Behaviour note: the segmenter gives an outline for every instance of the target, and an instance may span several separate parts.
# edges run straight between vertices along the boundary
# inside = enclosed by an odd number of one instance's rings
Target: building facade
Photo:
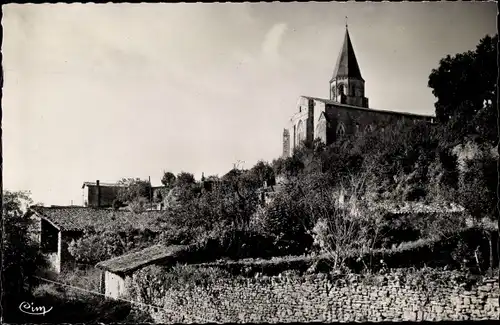
[[[346,134],[354,134],[373,130],[378,127],[383,127],[388,124],[403,120],[433,122],[433,116],[415,114],[381,110],[369,108],[369,102],[365,95],[365,82],[361,75],[361,73],[350,38],[349,33],[346,26],[345,38],[332,76],[329,82],[330,95],[328,99],[305,96],[301,96],[298,101],[295,114],[290,119],[283,132],[283,158],[291,155],[294,149],[301,145],[306,141],[310,142],[318,138],[327,145]]]
[[[83,206],[87,207],[108,208],[113,206],[113,202],[118,199],[119,191],[127,185],[119,183],[103,183],[98,180],[95,182],[84,182],[82,186],[83,194],[82,196],[83,200]],[[151,195],[150,200],[157,203],[162,201],[164,193],[163,194],[164,186],[151,186]],[[161,204],[156,205],[151,205],[150,209],[161,209]]]
[[[83,206],[90,207],[111,207],[114,201],[117,199],[119,190],[125,186],[117,183],[102,183],[98,180],[95,182],[84,182],[82,186],[83,192]]]

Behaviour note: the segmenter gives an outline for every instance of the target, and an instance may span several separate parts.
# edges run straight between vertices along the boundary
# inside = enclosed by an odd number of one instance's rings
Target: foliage
[[[290,157],[276,159],[270,164],[260,161],[248,171],[235,167],[220,178],[212,176],[209,187],[207,182],[196,182],[192,174],[182,172],[176,177],[171,173],[165,173],[163,183],[169,187],[164,199],[170,212],[170,219],[161,237],[163,243],[197,243],[200,249],[217,256],[246,257],[258,252],[262,255],[300,254],[313,252],[332,256],[335,266],[360,264],[375,268],[378,257],[388,254],[397,261],[403,254],[402,243],[410,241],[414,243],[438,240],[450,240],[463,229],[464,215],[440,213],[428,214],[404,214],[392,215],[380,208],[375,208],[379,202],[418,202],[428,204],[458,201],[477,221],[496,220],[496,156],[486,155],[487,146],[481,144],[496,141],[496,118],[496,37],[482,39],[476,50],[443,59],[429,77],[429,85],[437,99],[436,106],[437,124],[407,120],[389,119],[371,131],[353,135],[347,135],[327,146],[317,139],[295,149]],[[465,159],[456,153],[458,145],[465,146],[468,142],[480,146],[481,155]],[[413,248],[420,252],[414,255],[425,260],[425,254],[433,254],[433,248],[424,245]],[[263,189],[263,184],[274,185],[278,175],[285,183]],[[494,242],[491,232],[485,232],[490,241],[490,258],[493,251]],[[412,258],[412,263],[421,263]]]
[[[34,283],[33,275],[39,270],[48,266],[47,262],[41,253],[38,244],[29,236],[31,227],[32,221],[23,215],[23,203],[30,204],[31,200],[28,193],[20,192],[3,191],[2,206],[3,213],[2,246],[1,252],[2,266],[1,272],[2,290],[2,304],[5,308],[4,302],[19,303],[19,300],[28,295]]]
[[[68,248],[69,252],[73,257],[77,263],[93,265],[101,261],[106,260],[136,250],[145,248],[153,244],[156,239],[156,235],[150,231],[134,229],[129,228],[120,230],[112,229],[107,229],[103,231],[96,232],[91,230],[85,231],[82,237],[76,240],[71,241]]]
[[[175,180],[175,186],[180,187],[189,186],[195,184],[195,179],[193,174],[185,172],[182,172],[178,174]]]
[[[458,211],[456,212],[444,212],[422,213],[402,213],[398,214],[386,213],[384,216],[384,223],[382,230],[384,237],[381,241],[381,247],[388,248],[401,244],[402,242],[413,241],[423,238],[437,238],[451,236],[459,232],[466,227],[466,221],[467,215],[463,212]]]
[[[174,174],[172,172],[166,171],[163,176],[161,180],[161,182],[165,187],[170,188],[175,184],[176,178]]]
[[[466,207],[470,214],[477,219],[481,219],[483,217],[487,217],[493,220],[498,220],[498,211],[496,206],[498,177],[498,172],[497,165],[498,157],[492,154],[492,147],[488,146],[481,146],[471,153],[473,156],[462,156],[461,163],[461,167],[459,172],[457,197],[462,205]]]
[[[248,172],[248,177],[253,180],[255,184],[259,187],[265,183],[270,186],[275,184],[275,177],[273,168],[267,163],[263,161],[258,161]]]
[[[317,245],[321,253],[325,253],[331,258],[334,268],[343,268],[349,252],[356,251],[360,254],[368,253],[376,247],[383,235],[381,231],[385,220],[381,211],[377,209],[368,207],[367,202],[363,198],[367,192],[371,191],[369,183],[365,182],[367,175],[360,175],[355,178],[351,178],[342,183],[340,188],[333,186],[323,188],[318,192],[306,192],[305,201],[316,225],[312,230]]]
[[[194,175],[186,172],[180,172],[177,176],[172,188],[167,195],[167,203],[169,205],[175,205],[178,203],[182,205],[186,205],[197,197],[201,192],[201,188],[200,184],[196,183]],[[169,190],[167,187],[167,191]]]
[[[498,73],[497,59],[498,45],[498,34],[493,37],[487,35],[479,41],[475,51],[470,51],[452,56],[448,55],[439,62],[439,67],[433,70],[429,77],[428,85],[432,90],[437,99],[435,104],[436,110],[436,116],[439,122],[445,123],[450,122],[449,130],[455,140],[461,141],[466,134],[476,134],[480,139],[494,143],[498,141],[497,118],[497,103],[496,92]]]
[[[303,162],[295,154],[290,157],[284,158],[280,158],[273,161],[273,170],[276,175],[284,175],[288,177],[296,177],[305,167]]]
[[[273,250],[275,255],[294,254],[300,254],[310,249],[312,244],[312,238],[308,232],[309,227],[307,218],[301,205],[294,197],[293,193],[283,192],[275,196],[272,201],[263,209],[259,219],[260,231],[269,237],[273,238]]]
[[[486,225],[492,223],[497,223],[499,216],[499,211],[497,205],[498,167],[498,156],[492,153],[492,148],[488,145],[475,146],[469,143],[469,148],[476,149],[466,152],[459,150],[457,154],[460,156],[460,166],[458,188],[456,192],[456,196],[459,201],[467,210],[474,219],[476,224]],[[498,246],[498,237],[496,242],[493,241],[493,233],[498,233],[498,227],[483,227],[484,236],[489,240],[489,271],[492,272],[493,268],[497,267],[494,261],[494,246]]]
[[[20,218],[24,213],[27,207],[31,205],[33,202],[30,196],[30,192],[20,191],[3,191],[3,195],[2,206],[3,215],[16,218]]]
[[[197,235],[197,229],[187,226],[180,225],[176,226],[172,224],[168,224],[164,229],[159,236],[158,241],[163,244],[167,246],[172,245],[188,245],[193,243],[194,239]]]
[[[127,302],[110,299],[105,297],[66,287],[56,284],[40,284],[34,291],[34,296],[33,301],[36,306],[42,306],[53,307],[52,311],[42,317],[37,315],[33,316],[21,313],[14,319],[10,322],[25,323],[112,323],[152,323],[152,319],[144,312],[140,311]]]
[[[113,210],[117,210],[124,206],[124,205],[120,200],[116,199],[114,200],[113,200],[112,204],[112,208]]]
[[[145,200],[149,201],[150,199],[152,189],[149,181],[142,180],[138,178],[124,178],[118,182],[122,186],[118,192],[117,197],[121,202],[129,204],[133,202],[138,202]]]
[[[92,266],[82,268],[78,267],[69,270],[65,270],[56,276],[56,281],[62,283],[67,284],[90,291],[99,292],[100,288],[101,272],[103,271]],[[76,296],[78,296],[78,292],[75,292]]]
[[[129,210],[135,213],[141,213],[147,210],[147,209],[151,204],[151,203],[147,198],[141,197],[139,197],[129,201],[128,206]]]

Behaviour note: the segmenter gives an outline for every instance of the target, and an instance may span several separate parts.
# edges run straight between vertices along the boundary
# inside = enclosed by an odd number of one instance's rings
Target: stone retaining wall
[[[288,277],[284,276],[264,277],[254,279],[236,278],[219,279],[207,287],[192,286],[181,289],[162,289],[163,297],[156,297],[148,303],[164,306],[164,310],[150,310],[151,316],[159,323],[222,322],[299,322],[322,321],[328,322],[343,321],[417,321],[498,319],[499,311],[499,279],[489,278],[481,280],[470,288],[448,281],[431,282],[425,285],[402,281],[397,274],[378,276],[374,281],[360,276],[351,276],[341,279],[335,279],[324,274],[315,275]]]

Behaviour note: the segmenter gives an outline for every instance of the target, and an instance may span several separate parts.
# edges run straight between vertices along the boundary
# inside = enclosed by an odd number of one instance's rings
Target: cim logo
[[[47,310],[45,306],[35,306],[31,303],[27,302],[22,302],[19,306],[19,310],[24,313],[32,315],[44,315],[52,310],[53,306],[48,309]]]

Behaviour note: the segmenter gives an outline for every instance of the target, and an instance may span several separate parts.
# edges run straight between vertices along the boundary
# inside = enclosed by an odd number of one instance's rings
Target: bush
[[[49,283],[51,284],[42,284],[34,289],[34,301],[37,306],[43,305],[53,307],[52,311],[43,316],[43,323],[109,323],[122,322],[129,317],[131,310],[131,306],[129,303],[106,298],[102,296],[89,293],[79,290],[68,288],[60,285]],[[40,321],[40,316],[31,316],[24,314],[21,317],[22,322],[35,323]]]
[[[273,255],[281,256],[282,255],[295,255],[302,254],[310,250],[312,246],[313,240],[308,231],[309,227],[309,220],[308,215],[301,203],[292,193],[285,191],[277,194],[269,204],[263,210],[260,215],[260,229],[265,237],[273,238],[271,245],[266,251],[274,251]]]
[[[41,253],[39,246],[29,235],[32,221],[23,215],[23,203],[30,204],[31,200],[27,194],[23,192],[16,192],[4,191],[2,199],[2,232],[1,267],[0,273],[1,277],[1,304],[4,320],[10,322],[11,317],[15,317],[19,316],[15,312],[21,302],[29,297],[32,289],[36,282],[34,276],[39,270],[48,266],[46,259]]]
[[[97,292],[100,290],[101,270],[94,267],[87,267],[82,269],[76,268],[72,270],[64,271],[57,276],[57,281],[63,283],[87,290]]]
[[[113,230],[107,230],[96,232],[91,230],[85,231],[83,236],[76,240],[70,242],[68,249],[71,254],[77,263],[88,264],[94,265],[98,262],[119,256],[131,251],[145,248],[154,244],[158,235],[148,230],[130,229],[124,229],[119,231]]]

